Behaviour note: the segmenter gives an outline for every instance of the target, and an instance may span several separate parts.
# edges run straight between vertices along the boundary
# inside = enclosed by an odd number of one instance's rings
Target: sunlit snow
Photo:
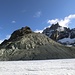
[[[0,75],[75,75],[75,59],[63,59],[59,60],[43,60],[29,61],[1,61],[0,64]]]
[[[70,44],[75,42],[75,38],[73,39],[67,38],[63,38],[65,39],[61,39],[57,42],[66,43]]]

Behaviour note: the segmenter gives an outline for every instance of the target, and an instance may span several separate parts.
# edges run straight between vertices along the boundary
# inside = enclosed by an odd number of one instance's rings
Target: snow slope
[[[65,39],[61,39],[57,42],[66,43],[70,44],[75,42],[75,38],[73,39],[67,38],[63,38]]]
[[[1,61],[0,64],[0,75],[75,75],[75,59],[63,59],[59,60],[43,60],[29,61]]]

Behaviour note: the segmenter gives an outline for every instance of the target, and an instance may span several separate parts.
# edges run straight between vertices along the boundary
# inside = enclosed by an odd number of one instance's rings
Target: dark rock
[[[70,38],[72,39],[75,38],[75,28],[70,30],[72,31],[70,32],[71,34]]]
[[[57,24],[51,24],[53,25],[49,28],[52,30],[56,30],[58,27],[62,27],[58,24],[60,23],[55,23]]]

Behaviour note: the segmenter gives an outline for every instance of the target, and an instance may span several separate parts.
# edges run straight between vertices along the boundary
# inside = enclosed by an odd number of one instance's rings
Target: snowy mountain
[[[57,24],[52,24],[52,26],[48,28],[46,28],[43,32],[43,34],[47,35],[47,36],[55,41],[65,45],[73,45],[74,47],[75,43],[75,27],[74,29],[66,28],[68,27],[64,27],[60,26],[57,22]]]

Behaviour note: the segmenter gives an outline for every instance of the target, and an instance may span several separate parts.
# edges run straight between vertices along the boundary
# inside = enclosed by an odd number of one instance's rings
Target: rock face
[[[11,36],[9,40],[13,40],[26,34],[32,33],[32,31],[29,27],[25,26],[27,27],[22,27],[21,29],[14,31],[11,35]]]
[[[22,28],[17,30],[12,33],[10,38],[8,39],[10,40],[6,40],[6,39],[0,44],[3,45],[11,41],[14,41],[18,39],[27,34],[32,33],[33,33],[31,29],[30,28],[26,26],[27,27],[22,27]]]
[[[57,42],[61,43],[62,44],[69,45],[73,45],[74,47],[75,43],[75,28],[73,29],[68,28],[60,26],[57,22],[57,24],[51,24],[53,25],[49,28],[46,28],[43,32],[43,34],[47,35],[47,36]]]
[[[35,33],[32,31],[31,30],[29,27],[24,27],[20,29],[15,31],[11,34],[11,37],[7,40],[4,41],[0,46],[0,60],[39,60],[44,59],[42,60],[46,59],[50,59],[63,58],[74,58],[75,56],[75,48],[67,47],[55,42],[56,41],[51,40],[50,38],[43,34],[39,33]]]

